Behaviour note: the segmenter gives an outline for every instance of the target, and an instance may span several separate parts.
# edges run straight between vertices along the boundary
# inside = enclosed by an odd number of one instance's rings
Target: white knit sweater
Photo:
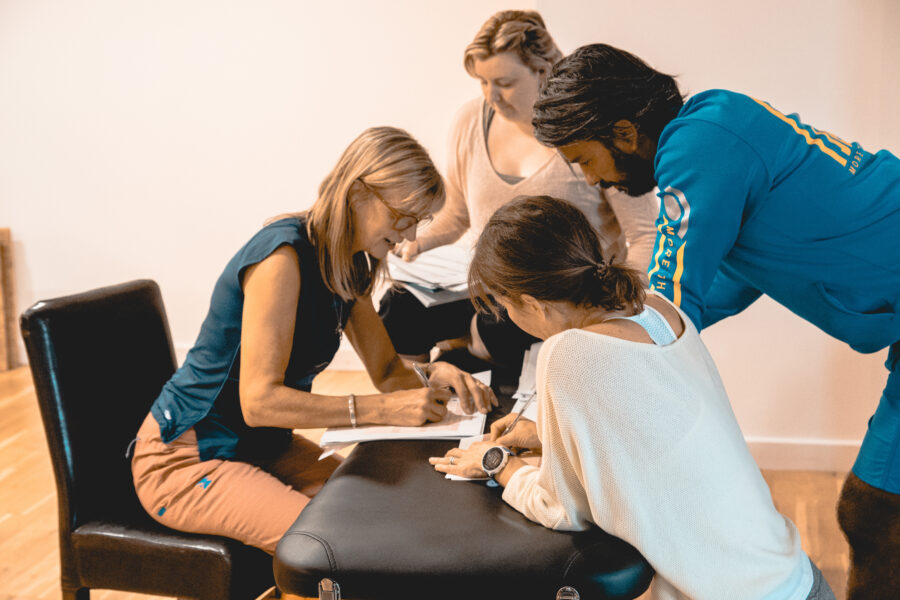
[[[646,273],[656,236],[655,222],[659,211],[659,201],[652,192],[637,199],[611,189],[600,192],[586,183],[577,166],[571,166],[555,152],[539,170],[515,184],[504,181],[494,170],[488,154],[484,132],[482,98],[476,98],[463,105],[454,118],[448,139],[447,196],[445,204],[430,226],[421,233],[423,237],[443,237],[449,234],[454,240],[465,234],[465,242],[474,244],[489,219],[497,209],[519,195],[549,195],[567,200],[582,210],[599,234],[604,257],[627,258],[627,262],[642,274]]]
[[[794,524],[775,510],[768,488],[746,446],[713,361],[689,319],[682,315],[687,329],[675,343],[662,347],[575,329],[550,337],[540,350],[537,371],[538,411],[537,425],[543,448],[542,465],[522,467],[512,476],[502,498],[530,519],[556,530],[582,530],[592,523],[634,545],[657,571],[652,594],[656,599],[737,600],[805,600],[812,586],[812,572]]]

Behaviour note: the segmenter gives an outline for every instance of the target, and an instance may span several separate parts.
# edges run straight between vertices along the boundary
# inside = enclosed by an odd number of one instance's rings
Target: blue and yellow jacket
[[[655,252],[648,271],[651,286],[681,307],[700,329],[746,308],[763,293],[860,352],[875,352],[900,339],[900,159],[885,150],[870,154],[859,145],[801,122],[796,114],[786,115],[762,100],[723,90],[711,90],[693,96],[661,133],[654,166],[661,204]]]

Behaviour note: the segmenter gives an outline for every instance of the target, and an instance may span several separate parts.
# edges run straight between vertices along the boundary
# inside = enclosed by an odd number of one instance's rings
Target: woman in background
[[[491,427],[494,440],[430,459],[438,471],[472,477],[488,474],[504,487],[503,499],[530,519],[556,530],[582,530],[594,524],[634,545],[657,572],[651,589],[654,599],[772,600],[835,599],[821,573],[803,552],[796,526],[776,511],[767,486],[747,448],[715,366],[690,319],[660,294],[646,295],[636,270],[603,259],[599,239],[579,210],[565,201],[544,197],[522,197],[499,209],[487,224],[476,247],[469,274],[470,293],[481,302],[498,302],[518,326],[544,340],[537,363],[538,423],[520,419],[508,435],[498,436],[515,415],[506,416]],[[533,466],[510,454],[510,447],[542,450],[540,466]]]
[[[368,129],[352,142],[321,186],[311,210],[281,218],[263,227],[228,263],[215,285],[208,314],[184,363],[164,386],[139,431],[132,467],[137,496],[148,513],[163,525],[183,531],[226,536],[273,553],[278,541],[339,463],[335,458],[317,461],[321,451],[313,442],[292,433],[292,429],[371,424],[418,425],[443,418],[452,386],[460,396],[465,410],[488,410],[494,398],[490,390],[445,362],[426,366],[433,386],[423,388],[411,367],[397,356],[369,297],[376,279],[384,273],[384,257],[398,242],[415,239],[417,224],[440,207],[445,197],[442,179],[424,150],[407,132],[387,126]],[[311,393],[312,379],[328,365],[337,350],[345,331],[381,394],[325,396]]]
[[[464,53],[464,69],[481,84],[482,97],[467,102],[455,116],[448,140],[447,201],[433,223],[416,238],[403,243],[397,251],[405,260],[413,260],[417,254],[442,245],[454,243],[465,234],[469,244],[474,243],[493,211],[520,194],[545,194],[565,198],[580,208],[598,233],[605,257],[617,256],[645,274],[655,237],[654,224],[659,206],[653,194],[635,200],[617,192],[590,187],[555,150],[540,144],[533,135],[532,110],[542,81],[562,55],[537,11],[500,11],[487,20]],[[449,340],[445,346],[467,345],[474,355],[519,368],[524,350],[536,340],[502,317],[478,316],[467,299],[426,309],[413,295],[393,289],[383,298],[380,313],[399,353],[414,356],[425,356],[438,341]]]

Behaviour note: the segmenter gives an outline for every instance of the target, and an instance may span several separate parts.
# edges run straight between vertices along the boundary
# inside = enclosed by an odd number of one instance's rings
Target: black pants
[[[862,481],[851,471],[845,481],[838,504],[838,521],[850,547],[850,568],[846,600],[885,600],[897,598],[900,585],[900,494],[894,494],[874,487]]]
[[[466,336],[469,332],[471,319],[476,313],[474,306],[468,299],[427,307],[406,290],[393,288],[382,298],[379,313],[396,350],[401,354],[416,355],[426,354],[439,341]],[[477,314],[477,330],[493,361],[502,366],[519,369],[525,351],[538,339],[522,331],[503,312],[499,320],[488,314]]]

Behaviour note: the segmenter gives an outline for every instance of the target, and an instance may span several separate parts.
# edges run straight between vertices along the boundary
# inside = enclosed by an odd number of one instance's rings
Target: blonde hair
[[[548,32],[540,14],[535,11],[508,10],[496,13],[485,22],[473,40],[467,47],[464,53],[464,66],[467,72],[474,77],[474,63],[476,59],[482,60],[504,52],[514,52],[524,64],[537,73],[548,74],[555,63],[562,59],[563,55]]]
[[[363,200],[361,189],[367,187],[376,192],[397,191],[403,199],[391,205],[399,211],[422,218],[439,210],[444,202],[445,190],[442,178],[425,150],[412,136],[402,129],[384,126],[367,129],[350,143],[332,170],[321,183],[317,200],[306,213],[308,234],[311,242],[316,249],[323,280],[331,291],[347,301],[369,295],[378,278],[387,276],[386,264],[362,251],[352,255],[352,244],[354,232],[351,203]],[[358,180],[363,186],[353,186]]]

